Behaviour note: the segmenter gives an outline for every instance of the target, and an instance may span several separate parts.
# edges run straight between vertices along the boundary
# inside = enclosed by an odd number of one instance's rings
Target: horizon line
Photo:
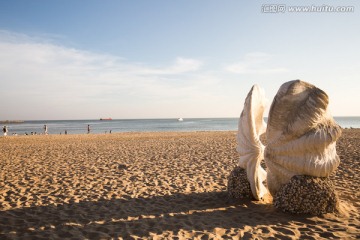
[[[90,121],[88,120],[95,121],[104,121],[123,120],[160,120],[175,119],[179,119],[179,117],[169,117],[157,118],[153,117],[155,118],[113,118],[110,120],[100,120],[100,118],[92,118],[84,119],[86,118],[80,119],[31,119],[27,119],[23,120],[17,119],[12,119],[0,120],[1,123],[12,122],[16,123],[17,122],[22,123],[20,122],[33,121]],[[226,119],[226,118],[230,119],[235,118],[240,118],[238,117],[182,117],[180,118],[187,119]],[[355,117],[353,118],[360,117],[360,116],[350,115],[352,116],[346,115],[348,116],[341,115],[337,115],[339,116],[332,116],[335,118],[346,117],[350,118]],[[262,117],[265,118],[269,118],[267,117]]]

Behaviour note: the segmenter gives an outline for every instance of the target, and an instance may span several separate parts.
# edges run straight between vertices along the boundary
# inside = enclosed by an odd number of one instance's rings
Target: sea
[[[90,126],[90,133],[95,134],[113,133],[130,132],[171,132],[175,131],[182,132],[207,131],[236,131],[238,127],[238,118],[184,118],[182,122],[177,119],[124,119],[102,120],[46,120],[26,121],[19,123],[1,123],[8,127],[8,135],[18,134],[19,135],[43,134],[44,130],[44,125],[47,125],[48,130],[48,134],[65,134],[65,130],[69,134],[86,134],[88,125]],[[335,121],[343,128],[360,128],[360,117],[334,117]]]

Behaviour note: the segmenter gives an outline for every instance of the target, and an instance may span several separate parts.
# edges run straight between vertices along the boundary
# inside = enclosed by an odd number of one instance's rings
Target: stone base
[[[247,178],[246,170],[241,168],[237,166],[233,169],[228,178],[228,184],[227,188],[229,197],[232,198],[238,199],[245,198],[253,198],[251,190],[250,184]]]
[[[303,175],[298,175],[291,178],[290,182],[281,187],[277,193],[274,199],[274,203],[275,207],[284,211],[284,212],[308,214],[317,215],[334,212],[338,211],[339,207],[339,200],[334,187],[330,179],[328,178],[322,178]]]

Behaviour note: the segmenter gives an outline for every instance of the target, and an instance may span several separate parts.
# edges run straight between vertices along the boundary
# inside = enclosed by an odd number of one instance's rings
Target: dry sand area
[[[284,213],[274,208],[272,204],[247,200],[232,200],[227,198],[226,188],[228,175],[236,164],[237,158],[235,132],[150,133],[128,133],[92,135],[63,135],[0,137],[0,239],[300,239],[351,239],[360,238],[359,200],[360,178],[360,130],[344,130],[342,137],[338,143],[338,152],[342,161],[336,173],[332,176],[344,209],[344,213],[319,216],[295,215]]]

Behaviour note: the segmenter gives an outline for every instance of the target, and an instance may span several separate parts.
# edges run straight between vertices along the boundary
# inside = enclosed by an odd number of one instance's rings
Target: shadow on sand
[[[0,235],[1,239],[14,238],[79,238],[117,238],[121,237],[127,239],[134,235],[141,237],[150,237],[152,233],[160,234],[166,231],[171,231],[177,235],[181,229],[189,231],[212,231],[216,228],[238,228],[242,229],[246,226],[265,225],[287,225],[288,221],[297,219],[310,224],[311,220],[305,218],[290,216],[274,210],[272,204],[258,204],[247,200],[233,201],[228,199],[226,192],[209,192],[207,193],[177,194],[147,198],[136,198],[104,200],[74,203],[59,205],[38,206],[4,211],[0,212]]]

